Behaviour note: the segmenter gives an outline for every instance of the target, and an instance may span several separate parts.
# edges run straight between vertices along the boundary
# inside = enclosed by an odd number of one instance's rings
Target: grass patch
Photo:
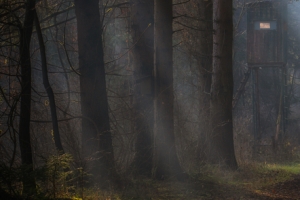
[[[256,164],[244,166],[240,167],[240,169],[236,171],[225,170],[221,167],[215,166],[207,166],[203,168],[201,174],[205,174],[201,177],[201,176],[197,179],[200,181],[208,180],[216,185],[219,191],[224,191],[232,196],[238,196],[236,197],[258,195],[267,188],[271,188],[279,183],[285,182],[295,178],[298,175],[300,175],[300,163],[278,164],[260,164],[256,163]],[[257,196],[254,197],[258,198]]]
[[[236,175],[234,179],[235,179],[234,183],[236,186],[240,186],[253,190],[257,190],[282,182],[292,179],[296,175],[300,174],[300,164],[298,163],[294,163],[290,164],[258,164],[250,166],[246,166],[240,169],[238,174]]]
[[[278,170],[285,171],[287,174],[294,175],[300,174],[300,163],[293,163],[289,165],[275,164],[268,164],[266,165],[268,169],[273,170]]]
[[[300,173],[300,163],[293,163],[291,164],[259,164],[244,166],[236,171],[225,170],[220,166],[211,166],[213,165],[202,166],[200,170],[201,173],[195,173],[189,177],[191,178],[183,182],[172,181],[168,180],[161,181],[157,181],[150,179],[142,178],[126,180],[126,184],[123,190],[104,194],[100,191],[92,196],[92,192],[86,192],[86,199],[94,200],[95,199],[133,200],[146,199],[158,200],[165,199],[175,200],[188,199],[192,200],[201,199],[205,200],[214,199],[245,199],[249,198],[260,199],[260,197],[265,196],[266,191],[265,188],[271,187],[281,182],[288,181]]]
[[[193,200],[204,199],[202,200],[223,199],[265,199],[264,197],[272,195],[272,189],[280,182],[284,182],[290,180],[300,174],[300,163],[293,163],[291,164],[259,164],[244,166],[237,171],[225,170],[220,166],[214,166],[210,165],[202,166],[198,173],[190,174],[190,178],[182,182],[168,180],[160,181],[144,178],[146,177],[132,178],[127,177],[123,182],[126,183],[122,189],[117,191],[102,191],[96,188],[83,190],[83,195],[85,200],[148,200],[164,200],[162,199],[177,200],[188,199]],[[81,191],[77,191],[77,197],[81,197]],[[282,191],[280,188],[273,191]],[[75,199],[80,200],[80,198]]]

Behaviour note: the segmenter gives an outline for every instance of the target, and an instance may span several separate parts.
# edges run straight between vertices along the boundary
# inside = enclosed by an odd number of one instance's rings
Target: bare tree
[[[173,15],[172,14],[172,0],[155,0],[154,7],[154,46],[155,50],[154,59],[155,92],[154,112],[155,112],[154,140],[155,144],[154,155],[154,177],[160,179],[174,177],[181,178],[182,170],[178,158],[175,146],[174,126],[173,103],[174,99],[173,90],[173,65],[172,26]]]
[[[50,84],[48,76],[47,62],[46,57],[46,50],[42,33],[41,29],[40,24],[36,10],[34,10],[35,12],[35,25],[38,38],[38,42],[40,47],[40,51],[42,64],[43,84],[48,96],[50,105],[51,116],[53,128],[53,134],[56,148],[59,153],[63,154],[64,150],[61,141],[59,130],[57,114],[56,109],[56,105],[53,90]]]
[[[23,193],[26,195],[33,195],[36,191],[35,179],[32,173],[33,171],[33,163],[31,143],[30,129],[31,109],[31,66],[30,45],[32,34],[34,18],[35,8],[35,0],[26,0],[26,8],[24,22],[23,27],[21,27],[20,36],[20,55],[21,77],[21,94],[20,111],[19,134],[19,138],[20,148],[21,154],[22,164],[25,170],[23,180]]]
[[[213,141],[212,147],[215,154],[213,160],[217,162],[224,160],[227,165],[232,168],[237,168],[237,164],[235,156],[233,138],[232,108],[233,88],[232,58],[233,29],[232,14],[232,1],[214,0],[213,4],[213,65],[211,91],[211,124]]]
[[[82,0],[75,0],[75,11],[77,19],[78,46],[80,77],[81,105],[82,117],[82,142],[83,154],[87,162],[87,171],[92,174],[93,178],[91,178],[93,182],[98,184],[103,187],[110,187],[109,182],[117,179],[115,167],[111,133],[109,119],[107,94],[106,89],[105,72],[103,54],[102,31],[102,23],[99,8],[99,0],[92,0],[88,1]],[[102,5],[102,1],[100,1],[100,5]]]
[[[138,174],[151,175],[153,155],[153,125],[154,115],[153,111],[154,89],[153,75],[154,51],[154,27],[153,23],[154,19],[154,1],[150,0],[146,1],[142,0],[132,0],[132,34],[134,46],[133,51],[133,57],[135,84],[135,101],[134,105],[135,111],[135,127],[137,135],[136,144],[136,152],[134,161],[134,165]]]
[[[198,26],[201,31],[196,31],[197,35],[198,33],[199,41],[197,42],[193,41],[194,45],[196,45],[196,52],[195,58],[196,56],[199,73],[199,95],[200,104],[199,115],[199,137],[198,154],[206,160],[209,160],[208,156],[210,147],[210,136],[211,129],[207,124],[209,123],[209,119],[206,117],[210,115],[210,92],[211,82],[212,60],[213,39],[212,32],[213,28],[212,17],[212,9],[213,7],[212,0],[205,1],[197,1],[197,6],[199,19],[198,21],[199,25]]]

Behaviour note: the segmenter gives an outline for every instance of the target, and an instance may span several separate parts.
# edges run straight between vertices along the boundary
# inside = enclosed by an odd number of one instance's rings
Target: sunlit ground
[[[257,163],[252,165],[245,166],[236,171],[227,171],[223,170],[218,166],[211,166],[201,167],[202,173],[200,174],[191,175],[189,179],[183,182],[165,181],[156,181],[149,179],[134,179],[126,180],[126,184],[122,190],[117,192],[109,191],[104,192],[99,190],[83,190],[84,199],[117,200],[140,200],[147,199],[151,200],[170,199],[176,200],[191,199],[254,199],[299,199],[300,195],[300,161],[288,164],[261,164]],[[81,199],[81,197],[76,198]]]

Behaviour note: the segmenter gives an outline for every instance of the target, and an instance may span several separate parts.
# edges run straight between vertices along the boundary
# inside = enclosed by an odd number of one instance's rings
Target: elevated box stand
[[[256,152],[261,152],[262,146],[268,146],[271,150],[275,146],[279,146],[279,140],[285,131],[285,121],[286,117],[285,104],[285,90],[286,74],[285,70],[287,61],[287,8],[288,0],[263,0],[247,4],[247,57],[248,71],[245,75],[245,79],[246,81],[242,82],[243,87],[239,88],[237,94],[243,93],[239,91],[239,90],[243,91],[248,77],[253,81],[252,82],[253,130],[255,141],[253,148],[254,157],[258,157]],[[272,107],[272,117],[266,117],[266,96],[261,96],[266,94],[266,91],[274,91],[277,93],[274,97]],[[266,79],[272,79],[280,85],[280,88],[266,88]],[[264,123],[269,120],[272,119],[268,126]],[[278,73],[274,74],[274,70]],[[239,95],[238,94],[236,98],[237,100]],[[266,144],[266,139],[269,141]]]
[[[280,67],[285,66],[286,62],[286,55],[287,49],[286,45],[287,23],[287,1],[283,0],[274,0],[270,1],[260,1],[253,3],[248,3],[247,6],[247,62],[249,67]]]
[[[257,69],[272,67],[279,67],[283,72],[286,65],[287,59],[287,5],[290,0],[268,0],[264,1],[257,1],[247,4],[247,58],[248,70],[245,75],[233,98],[233,108],[236,106],[239,99],[245,89],[245,86],[251,74],[252,74],[253,86],[257,95],[259,94],[258,89],[258,82],[259,84],[258,75],[259,73]],[[256,99],[259,99],[258,95]],[[256,104],[259,104],[258,100]]]

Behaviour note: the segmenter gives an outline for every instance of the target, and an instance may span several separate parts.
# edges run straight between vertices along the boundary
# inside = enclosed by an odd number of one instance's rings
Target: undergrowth
[[[66,155],[62,157],[58,156],[49,158],[45,163],[44,167],[40,168],[38,180],[39,191],[39,195],[38,199],[57,199],[61,198],[78,200],[82,199],[89,200],[124,200],[171,199],[175,200],[188,199],[227,199],[234,198],[241,199],[246,198],[259,191],[276,184],[287,181],[300,174],[300,163],[278,164],[254,163],[250,165],[241,166],[237,171],[225,170],[223,167],[215,165],[207,165],[199,167],[198,172],[189,174],[189,178],[181,182],[169,180],[159,181],[143,177],[136,178],[123,176],[124,184],[122,189],[118,190],[103,191],[97,188],[87,188],[76,186],[76,169],[70,169],[70,163],[72,160],[71,156]],[[15,181],[11,186],[19,184],[17,177]],[[20,186],[14,191],[19,195]],[[10,184],[8,186],[0,189],[5,189],[10,188]],[[2,175],[7,172],[3,169]]]

